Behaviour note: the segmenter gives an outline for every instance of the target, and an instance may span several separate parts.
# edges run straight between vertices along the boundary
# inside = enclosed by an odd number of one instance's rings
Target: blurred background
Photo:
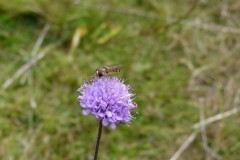
[[[77,89],[82,85],[83,81],[90,78],[95,72],[96,68],[109,65],[124,64],[126,68],[120,73],[115,74],[130,84],[138,97],[137,101],[138,105],[136,117],[129,126],[119,125],[114,131],[104,127],[99,154],[100,159],[113,160],[127,160],[132,159],[153,160],[164,159],[178,160],[208,160],[215,159],[238,160],[240,153],[240,120],[239,116],[240,96],[240,13],[240,0],[188,0],[184,1],[164,0],[120,0],[87,0],[14,0],[8,1],[0,0],[0,128],[0,160],[67,160],[88,159],[93,156],[98,126],[98,121],[92,116],[83,116],[77,99],[78,95]]]

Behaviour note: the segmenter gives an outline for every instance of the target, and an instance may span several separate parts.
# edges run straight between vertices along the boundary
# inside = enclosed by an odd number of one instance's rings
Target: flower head
[[[78,98],[80,105],[83,109],[83,115],[93,114],[97,119],[102,120],[102,124],[107,127],[109,124],[112,129],[115,129],[117,123],[128,123],[133,118],[130,111],[137,107],[136,103],[132,102],[133,94],[129,92],[131,86],[125,84],[116,77],[102,77],[104,78],[94,79],[90,82],[86,82],[77,90],[82,94]]]

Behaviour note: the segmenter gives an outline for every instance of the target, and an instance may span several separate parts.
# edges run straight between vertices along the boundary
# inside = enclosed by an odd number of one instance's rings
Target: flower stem
[[[95,148],[94,160],[97,160],[98,153],[100,142],[102,131],[102,120],[100,120],[99,123],[98,133],[97,140]]]

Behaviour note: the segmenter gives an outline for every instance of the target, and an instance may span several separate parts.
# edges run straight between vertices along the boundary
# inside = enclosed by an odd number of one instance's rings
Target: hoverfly
[[[121,70],[124,66],[122,65],[116,65],[112,66],[107,66],[100,68],[96,69],[96,71],[95,76],[98,77],[107,76],[112,73],[115,72],[120,72]]]

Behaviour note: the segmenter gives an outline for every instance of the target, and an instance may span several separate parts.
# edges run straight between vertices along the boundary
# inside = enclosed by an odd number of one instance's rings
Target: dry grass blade
[[[204,99],[200,99],[199,110],[200,121],[201,127],[201,134],[202,138],[203,148],[205,151],[206,155],[206,159],[211,159],[213,157],[218,160],[219,160],[223,159],[213,150],[212,150],[208,144],[208,139],[206,129],[205,122],[204,107]]]
[[[218,114],[209,118],[207,118],[204,124],[205,125],[207,125],[220,120],[231,116],[238,113],[240,110],[240,108],[234,108],[230,110],[220,114]],[[194,130],[195,129],[199,129],[201,127],[201,123],[197,123],[193,125]]]
[[[199,129],[202,125],[207,125],[220,120],[231,116],[236,114],[240,112],[240,89],[238,89],[237,94],[236,94],[234,102],[235,104],[234,103],[234,108],[230,110],[223,113],[221,113],[206,119],[204,123],[205,124],[201,124],[200,122],[193,125],[194,130],[195,129]]]
[[[118,25],[120,26],[117,26],[111,29],[109,33],[102,37],[97,40],[98,45],[99,44],[103,44],[110,40],[111,38],[115,36],[122,30],[122,26]]]
[[[41,51],[40,51],[38,55],[30,60],[15,72],[15,74],[4,82],[2,86],[2,90],[4,90],[8,88],[11,84],[23,74],[26,72],[40,60],[53,48],[53,45],[49,45],[51,46],[48,46]]]
[[[110,6],[104,5],[92,5],[84,3],[81,3],[80,7],[96,9],[102,10],[110,12],[120,13],[130,15],[142,17],[146,18],[155,19],[160,19],[160,18],[159,14],[155,13],[149,13],[130,8],[111,8]]]
[[[167,29],[174,25],[179,23],[183,20],[190,16],[197,7],[197,6],[199,2],[199,0],[194,0],[192,4],[191,4],[189,9],[179,18],[172,22],[166,24],[158,30],[162,30],[164,29],[162,28]]]
[[[32,56],[35,56],[38,52],[41,45],[46,35],[50,28],[50,25],[48,24],[46,24],[42,30],[37,40],[31,53]]]
[[[39,134],[40,134],[42,127],[43,126],[40,126],[34,130],[35,131],[30,133],[32,134],[27,135],[26,139],[23,139],[22,142],[24,145],[23,144],[24,149],[20,157],[19,158],[20,160],[24,160],[27,159],[28,155],[31,150],[32,146],[33,146],[37,139],[36,139]]]
[[[34,57],[31,59],[24,65],[16,71],[14,75],[10,78],[6,80],[2,86],[2,90],[3,90],[7,89],[10,85],[24,73],[32,67],[38,61],[44,57],[46,53],[50,50],[51,47],[47,47],[44,49],[37,55],[35,55],[39,52],[39,48],[40,48],[47,33],[50,28],[50,25],[48,24],[46,24],[43,28],[40,34],[37,39],[32,51],[31,50],[31,55],[36,57]]]
[[[204,110],[203,106],[204,108],[204,99],[200,99],[199,110],[200,121],[201,127],[201,131],[202,139],[203,147],[206,153],[206,156],[207,158],[209,153],[208,150],[209,152],[208,147],[208,140],[206,132],[206,127],[204,122],[205,122]]]
[[[197,19],[198,20],[195,20],[191,22],[187,23],[191,26],[195,26],[194,27],[207,30],[217,32],[229,33],[234,34],[240,34],[240,29],[228,26],[222,26],[214,24],[210,24],[202,23],[201,20]]]
[[[179,159],[179,158],[181,155],[187,148],[195,139],[197,135],[198,131],[196,131],[192,133],[187,139],[180,147],[170,159],[171,160],[175,160]]]

